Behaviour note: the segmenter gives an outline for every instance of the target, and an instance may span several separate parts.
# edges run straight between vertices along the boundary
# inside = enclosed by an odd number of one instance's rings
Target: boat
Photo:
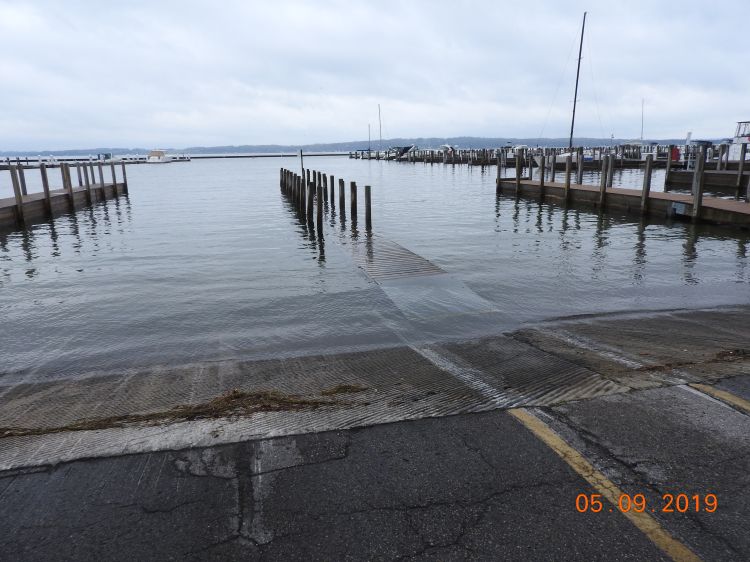
[[[172,157],[166,154],[166,151],[159,149],[154,149],[149,152],[146,158],[145,163],[168,163],[172,161]]]
[[[734,136],[729,147],[729,160],[740,160],[742,144],[750,144],[750,121],[737,122],[737,125]],[[745,157],[747,159],[749,155],[747,154],[747,150]]]

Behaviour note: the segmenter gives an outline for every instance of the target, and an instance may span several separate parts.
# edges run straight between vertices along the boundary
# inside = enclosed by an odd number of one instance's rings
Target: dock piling
[[[52,207],[48,176],[46,166],[44,163],[40,163],[40,173],[44,195],[46,209],[49,215],[52,216]]]
[[[372,230],[371,199],[371,186],[367,185],[365,187],[365,209],[366,229],[368,232]]]
[[[350,212],[352,221],[356,223],[357,215],[357,199],[356,182],[352,181],[350,185],[351,211]]]
[[[648,211],[648,206],[650,191],[652,174],[653,154],[647,154],[646,158],[641,199],[641,213],[645,215]]]
[[[310,181],[307,185],[307,204],[306,208],[307,214],[307,221],[310,226],[314,223],[314,210],[315,188],[314,182]]]
[[[606,197],[606,189],[607,185],[608,169],[612,162],[610,155],[603,160],[603,167],[600,175],[599,196],[598,205],[600,212],[603,208],[605,203]]]
[[[11,166],[9,167],[16,205],[16,218],[19,225],[23,225],[25,221],[23,202],[23,195],[21,191],[18,173],[18,166]]]
[[[521,182],[521,159],[519,156],[519,151],[516,151],[514,159],[515,161],[516,174],[515,177],[515,195],[518,196],[520,192]]]
[[[345,181],[340,178],[339,181],[339,206],[341,215],[345,217]]]
[[[540,199],[544,199],[545,177],[545,156],[543,153],[540,157],[540,167],[539,174],[540,172],[539,181]]]
[[[18,174],[20,185],[21,192],[23,196],[29,195],[28,194],[25,177],[25,171],[22,165],[19,162],[18,169]]]
[[[572,154],[567,154],[565,161],[565,169],[564,192],[564,201],[566,204],[569,200],[571,180],[572,162]]]
[[[692,189],[693,198],[692,217],[694,221],[699,218],[702,201],[704,182],[705,156],[706,156],[705,147],[701,146],[699,152],[696,156],[695,169],[693,176]]]

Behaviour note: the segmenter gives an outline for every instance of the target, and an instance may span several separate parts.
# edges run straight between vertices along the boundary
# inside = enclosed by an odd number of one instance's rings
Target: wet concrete
[[[575,496],[587,487],[583,480],[506,413],[496,412],[382,425],[366,429],[288,437],[196,450],[147,454],[70,463],[31,472],[6,473],[3,477],[0,552],[5,559],[148,560],[319,560],[412,558],[422,560],[502,559],[663,559],[658,550],[623,517],[611,514],[577,514],[574,505]]]
[[[663,553],[613,506],[598,514],[576,512],[577,494],[594,492],[590,485],[504,409],[525,405],[624,492],[645,495],[653,516],[669,534],[706,560],[747,560],[750,554],[747,530],[750,508],[750,420],[747,414],[687,385],[698,381],[747,399],[750,390],[749,307],[707,310],[644,312],[563,319],[530,325],[514,333],[471,341],[400,347],[361,353],[177,367],[116,377],[98,376],[5,388],[1,411],[5,424],[32,426],[132,408],[164,410],[175,404],[200,402],[223,388],[271,390],[306,398],[331,399],[327,391],[339,385],[357,386],[357,392],[335,394],[343,403],[329,408],[228,415],[220,419],[0,439],[3,467],[0,477],[0,558],[24,560],[73,559],[306,559],[560,559],[661,559]],[[718,511],[663,512],[665,494],[717,495]]]

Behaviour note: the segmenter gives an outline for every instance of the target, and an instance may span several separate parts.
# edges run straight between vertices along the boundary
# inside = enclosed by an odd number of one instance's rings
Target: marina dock
[[[62,214],[81,207],[128,193],[127,178],[125,164],[121,163],[121,177],[118,181],[115,163],[108,164],[106,173],[102,162],[92,162],[85,164],[79,163],[72,165],[64,163],[60,164],[62,188],[51,187],[47,168],[43,163],[38,169],[41,175],[43,192],[28,193],[24,167],[10,166],[10,172],[15,197],[0,198],[0,229],[12,229]],[[72,169],[76,170],[77,181],[75,186],[71,174]],[[105,174],[110,176],[108,182],[105,178]]]

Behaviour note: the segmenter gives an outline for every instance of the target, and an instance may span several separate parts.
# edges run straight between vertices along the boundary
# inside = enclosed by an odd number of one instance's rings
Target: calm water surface
[[[115,372],[126,368],[232,358],[274,357],[392,345],[402,341],[392,328],[401,311],[381,288],[358,269],[352,257],[350,228],[342,230],[332,214],[322,240],[310,236],[279,192],[279,167],[299,169],[298,159],[208,160],[127,168],[131,195],[19,232],[0,234],[0,372],[7,381],[20,377],[51,378],[95,371]],[[566,315],[612,311],[711,306],[748,302],[747,238],[744,233],[683,223],[639,222],[638,218],[605,216],[495,195],[494,169],[363,161],[330,157],[305,159],[306,166],[373,188],[373,216],[375,237],[395,242],[438,265],[470,293],[489,303],[492,313],[468,328],[473,321],[447,316],[434,320],[445,324],[444,336],[457,338],[511,330],[526,322]],[[625,170],[620,185],[640,185],[638,175]],[[0,175],[0,197],[7,195],[7,176]],[[34,174],[29,175],[29,191],[37,191]],[[360,196],[360,223],[363,227],[364,202]]]

